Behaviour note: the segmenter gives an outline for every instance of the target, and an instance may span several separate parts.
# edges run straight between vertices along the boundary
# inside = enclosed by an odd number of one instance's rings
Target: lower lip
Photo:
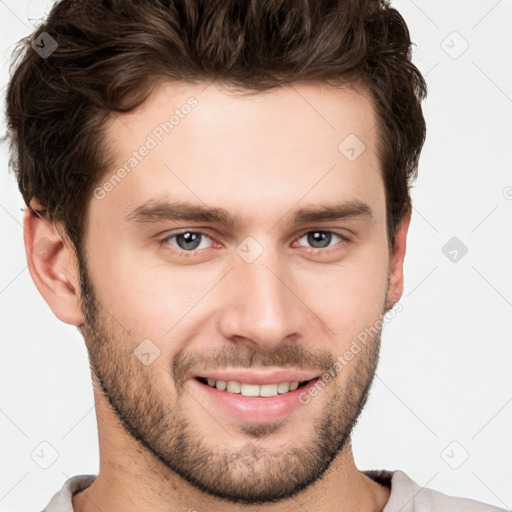
[[[242,421],[249,421],[255,423],[264,423],[278,420],[289,414],[294,410],[304,405],[298,398],[304,393],[307,394],[310,388],[314,386],[318,378],[312,380],[297,389],[283,394],[279,394],[273,397],[246,397],[240,394],[236,394],[223,391],[203,383],[194,378],[190,380],[194,386],[197,387],[200,393],[205,393],[208,397],[212,401],[230,415]]]

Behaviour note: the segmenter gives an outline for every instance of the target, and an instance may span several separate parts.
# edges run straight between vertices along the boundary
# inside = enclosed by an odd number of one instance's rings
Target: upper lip
[[[242,383],[263,385],[266,384],[277,384],[285,382],[299,382],[308,381],[319,376],[317,372],[288,369],[281,369],[269,371],[264,371],[244,370],[239,369],[235,370],[209,370],[199,371],[189,376],[193,378],[201,377],[207,379],[209,378],[217,380],[232,381],[237,381]]]

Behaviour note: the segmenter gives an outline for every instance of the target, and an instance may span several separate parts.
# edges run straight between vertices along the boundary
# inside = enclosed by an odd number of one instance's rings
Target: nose
[[[248,263],[241,258],[235,257],[234,267],[224,285],[227,290],[220,315],[219,328],[225,338],[241,343],[254,350],[270,350],[280,344],[304,337],[306,327],[311,315],[301,296],[300,284],[295,281],[285,258],[266,250],[255,262]]]

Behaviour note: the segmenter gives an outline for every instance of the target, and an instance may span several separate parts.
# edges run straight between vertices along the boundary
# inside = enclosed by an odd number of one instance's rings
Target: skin
[[[138,111],[113,117],[106,129],[120,167],[159,125],[192,96],[199,102],[128,175],[101,199],[90,197],[82,269],[61,229],[27,211],[24,217],[27,258],[32,279],[58,319],[80,328],[90,356],[99,435],[100,471],[93,485],[72,497],[75,511],[198,510],[333,511],[344,510],[381,511],[389,497],[389,489],[368,478],[354,464],[349,435],[365,402],[378,359],[380,332],[308,403],[277,422],[250,422],[232,418],[198,392],[187,377],[189,371],[217,368],[292,368],[322,373],[347,351],[359,334],[372,326],[399,300],[403,291],[403,268],[410,211],[399,227],[392,253],[387,245],[385,192],[377,149],[376,119],[372,103],[363,90],[329,88],[319,83],[298,83],[257,95],[241,94],[217,84],[161,83]],[[218,223],[167,220],[143,223],[129,222],[125,216],[144,203],[155,198],[221,207],[241,220],[234,229]],[[289,220],[298,208],[358,200],[370,206],[372,215],[293,225]],[[179,255],[180,237],[168,238],[178,230],[208,233],[193,255]],[[356,134],[366,149],[352,162],[337,149],[348,134]],[[146,367],[133,353],[146,338],[160,350],[159,356]],[[250,235],[264,250],[251,264],[235,250]],[[327,248],[304,234],[316,230],[344,235],[345,242],[333,234]],[[44,240],[44,258],[37,253]],[[87,297],[81,304],[81,287]]]

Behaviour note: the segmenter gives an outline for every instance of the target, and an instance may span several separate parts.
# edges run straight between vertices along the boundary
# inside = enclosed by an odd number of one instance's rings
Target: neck
[[[174,510],[207,510],[211,512],[228,512],[240,510],[240,505],[215,498],[193,487],[174,473],[170,474],[167,468],[150,468],[141,461],[148,457],[147,453],[138,452],[133,459],[138,462],[135,466],[117,462],[114,458],[102,464],[98,476],[91,486],[73,496],[73,507],[75,512],[96,512],[100,510],[108,510],[112,512],[134,512],[142,510],[151,510],[155,512]],[[249,505],[244,505],[244,509],[248,512],[264,510],[270,512],[302,512],[306,509],[310,512],[338,512],[344,510],[357,510],[361,512],[378,512],[382,510],[389,498],[390,490],[369,478],[356,468],[353,459],[350,444],[347,444],[321,479],[295,496],[276,503]]]

